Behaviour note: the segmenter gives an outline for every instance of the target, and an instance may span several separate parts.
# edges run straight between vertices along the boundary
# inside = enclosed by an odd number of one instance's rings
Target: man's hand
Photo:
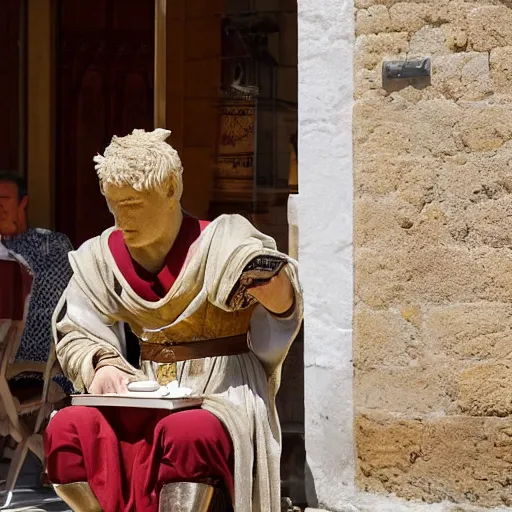
[[[113,366],[104,366],[96,371],[95,376],[88,390],[90,394],[125,393],[128,391],[127,385],[129,381],[128,375],[124,372]]]
[[[279,315],[287,312],[292,307],[294,300],[294,294],[293,287],[288,277],[283,270],[277,276],[273,277],[270,281],[247,290],[247,293],[253,297],[268,310],[272,313]]]

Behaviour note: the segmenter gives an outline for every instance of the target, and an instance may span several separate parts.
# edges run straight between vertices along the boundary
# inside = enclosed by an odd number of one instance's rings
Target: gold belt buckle
[[[172,364],[176,363],[176,356],[174,350],[173,350],[171,345],[164,345],[161,351],[161,355],[165,358],[167,359],[167,360],[165,364]]]

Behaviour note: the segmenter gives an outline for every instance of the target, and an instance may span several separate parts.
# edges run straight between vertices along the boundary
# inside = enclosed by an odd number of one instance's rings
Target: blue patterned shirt
[[[2,239],[2,243],[9,251],[22,257],[29,265],[33,278],[33,283],[25,326],[16,357],[16,361],[47,362],[50,347],[53,342],[51,321],[53,313],[61,296],[71,279],[72,271],[68,258],[68,253],[74,249],[66,235],[42,229],[30,229],[23,233],[8,239]]]

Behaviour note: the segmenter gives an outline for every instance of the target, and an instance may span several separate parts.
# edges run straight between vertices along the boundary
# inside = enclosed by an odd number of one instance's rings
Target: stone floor
[[[16,511],[37,512],[71,512],[69,508],[58,498],[52,490],[42,488],[39,483],[41,469],[39,464],[35,457],[29,454],[21,474],[11,503],[9,508],[1,509],[5,499],[5,494],[0,491],[0,510],[12,512]],[[0,482],[2,484],[1,490],[6,477],[8,467],[7,464],[0,464]]]

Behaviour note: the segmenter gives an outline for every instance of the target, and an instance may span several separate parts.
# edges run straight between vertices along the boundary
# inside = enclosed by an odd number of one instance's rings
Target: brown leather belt
[[[246,333],[238,335],[190,342],[172,343],[158,343],[140,342],[140,349],[141,359],[158,363],[174,363],[194,359],[199,359],[209,357],[217,357],[243,354],[249,352]]]

